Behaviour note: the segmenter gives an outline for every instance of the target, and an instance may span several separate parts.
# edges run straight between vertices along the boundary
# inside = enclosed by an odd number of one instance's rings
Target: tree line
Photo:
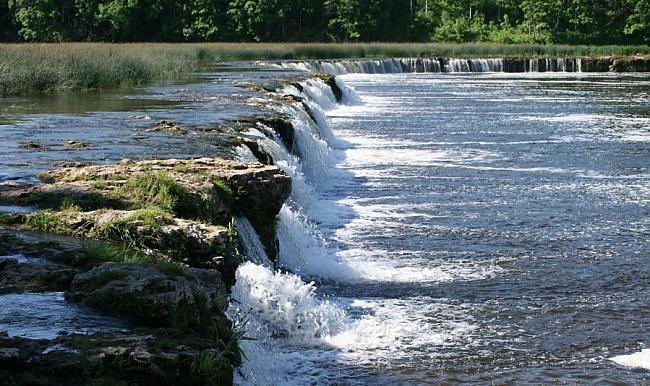
[[[650,0],[184,0],[0,0],[0,41],[26,41],[47,42],[70,41],[105,41],[118,42],[145,41],[188,42],[199,41],[330,42],[353,41],[423,41],[525,43],[608,44],[650,44]]]

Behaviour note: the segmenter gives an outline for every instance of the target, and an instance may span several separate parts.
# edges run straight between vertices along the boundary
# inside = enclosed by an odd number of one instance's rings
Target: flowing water
[[[302,96],[312,119],[305,118],[300,105],[282,108],[298,128],[297,150],[291,155],[276,136],[259,136],[263,147],[294,179],[294,193],[281,212],[279,225],[280,265],[293,273],[278,273],[248,262],[239,269],[230,316],[246,321],[247,332],[259,340],[243,344],[249,358],[238,378],[239,384],[432,384],[462,382],[495,383],[650,383],[647,345],[650,321],[650,209],[650,128],[648,75],[522,74],[404,74],[354,74],[339,76],[339,82],[357,90],[346,90],[346,104],[338,106],[324,84],[302,82],[302,92],[290,86],[282,92]]]
[[[649,384],[650,246],[650,127],[648,74],[472,73],[467,71],[503,71],[500,60],[394,60],[374,61],[329,61],[274,64],[274,70],[242,71],[226,67],[201,75],[201,83],[155,86],[125,94],[113,93],[0,98],[0,127],[4,140],[0,147],[0,181],[33,181],[37,172],[52,168],[55,161],[113,162],[123,158],[234,156],[210,141],[209,130],[225,120],[269,110],[289,116],[295,128],[294,147],[288,150],[277,133],[262,124],[248,132],[292,179],[292,194],[278,218],[279,263],[270,262],[248,220],[236,219],[242,250],[250,259],[239,268],[228,315],[257,340],[241,342],[248,359],[237,375],[238,385],[341,385],[474,383],[580,383]],[[0,329],[23,337],[52,338],[63,332],[90,332],[129,328],[121,322],[66,303],[60,293],[3,295],[0,301]],[[279,91],[303,98],[304,104],[283,102],[235,85],[288,75],[287,69],[314,70],[340,74],[336,82],[345,89],[341,105],[323,82],[313,80]],[[529,62],[527,70],[580,71],[580,61]],[[187,135],[145,132],[163,118],[190,129]],[[72,150],[61,146],[64,140],[88,141],[93,147]],[[242,160],[254,160],[248,148],[233,153]],[[37,150],[20,147],[28,139],[43,145]],[[33,208],[5,207],[6,211],[23,212]]]

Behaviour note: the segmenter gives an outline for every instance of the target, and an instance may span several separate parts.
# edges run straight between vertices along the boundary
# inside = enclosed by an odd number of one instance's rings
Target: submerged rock
[[[172,122],[165,120],[161,120],[156,127],[149,128],[144,130],[147,132],[174,132],[180,134],[187,134],[188,130],[178,126]]]
[[[21,148],[27,149],[40,150],[44,149],[44,146],[41,144],[37,142],[33,141],[26,141],[21,143]]]
[[[70,148],[87,148],[93,146],[92,144],[84,142],[73,140],[68,140],[63,143],[63,147]]]

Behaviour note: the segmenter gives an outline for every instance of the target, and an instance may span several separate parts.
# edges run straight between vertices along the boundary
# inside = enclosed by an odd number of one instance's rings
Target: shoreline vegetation
[[[650,56],[650,46],[645,45],[633,46],[608,46],[472,43],[342,43],[338,44],[324,43],[122,43],[32,43],[28,44],[0,44],[0,96],[36,92],[104,89],[137,86],[157,81],[181,79],[218,61],[341,59],[364,58],[411,57],[450,57],[463,58],[496,57],[611,57]]]

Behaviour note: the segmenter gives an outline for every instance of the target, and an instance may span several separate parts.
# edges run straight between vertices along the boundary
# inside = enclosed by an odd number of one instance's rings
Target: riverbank
[[[38,173],[38,183],[24,174],[21,180],[0,180],[0,300],[3,304],[0,320],[0,377],[12,384],[176,384],[227,385],[233,382],[234,371],[245,356],[239,344],[245,337],[245,314],[227,315],[236,271],[242,261],[255,260],[241,239],[254,236],[269,268],[277,257],[276,225],[278,213],[291,192],[291,180],[245,133],[260,123],[284,126],[286,138],[293,138],[293,126],[283,117],[269,115],[257,109],[258,114],[225,121],[217,127],[183,128],[166,120],[143,131],[150,136],[163,135],[180,140],[187,146],[194,131],[206,133],[200,140],[221,149],[210,153],[234,153],[243,147],[260,158],[245,163],[223,158],[206,157],[129,160],[91,165],[84,162],[52,162],[61,168]],[[298,77],[294,79],[276,79],[243,87],[255,96],[307,79]],[[57,150],[33,140],[21,148],[26,158],[45,153],[55,154]],[[70,141],[80,153],[103,144]],[[336,88],[333,77],[318,74],[318,78]],[[128,120],[149,121],[151,117],[128,117]],[[41,326],[39,320],[53,321]]]
[[[464,58],[491,57],[568,57],[615,58],[636,56],[647,61],[650,54],[650,46],[577,46],[555,45],[513,45],[482,43],[454,44],[438,43],[358,43],[340,44],[258,43],[167,44],[144,43],[128,44],[87,43],[63,43],[59,44],[0,44],[0,95],[8,95],[33,92],[119,88],[146,84],[154,81],[180,79],[217,61],[368,58],[409,57],[441,57]]]
[[[0,217],[0,294],[15,297],[18,302],[40,295],[34,304],[43,310],[52,302],[43,297],[62,294],[67,302],[60,305],[74,310],[77,305],[96,310],[98,317],[124,321],[118,331],[81,335],[55,334],[49,339],[31,339],[0,332],[0,377],[12,380],[16,384],[94,384],[100,381],[113,384],[135,383],[228,385],[232,383],[233,369],[242,359],[238,343],[244,336],[240,328],[229,321],[225,314],[236,270],[242,258],[237,251],[237,235],[233,225],[235,213],[245,212],[259,234],[276,234],[272,224],[290,190],[290,180],[277,167],[211,158],[187,160],[175,159],[133,162],[127,161],[109,165],[65,168],[41,174],[41,185],[0,183],[0,200],[5,206]],[[46,233],[72,237],[66,243],[50,239]],[[83,331],[90,327],[81,317],[77,327]],[[57,318],[56,312],[47,312],[46,318]]]

